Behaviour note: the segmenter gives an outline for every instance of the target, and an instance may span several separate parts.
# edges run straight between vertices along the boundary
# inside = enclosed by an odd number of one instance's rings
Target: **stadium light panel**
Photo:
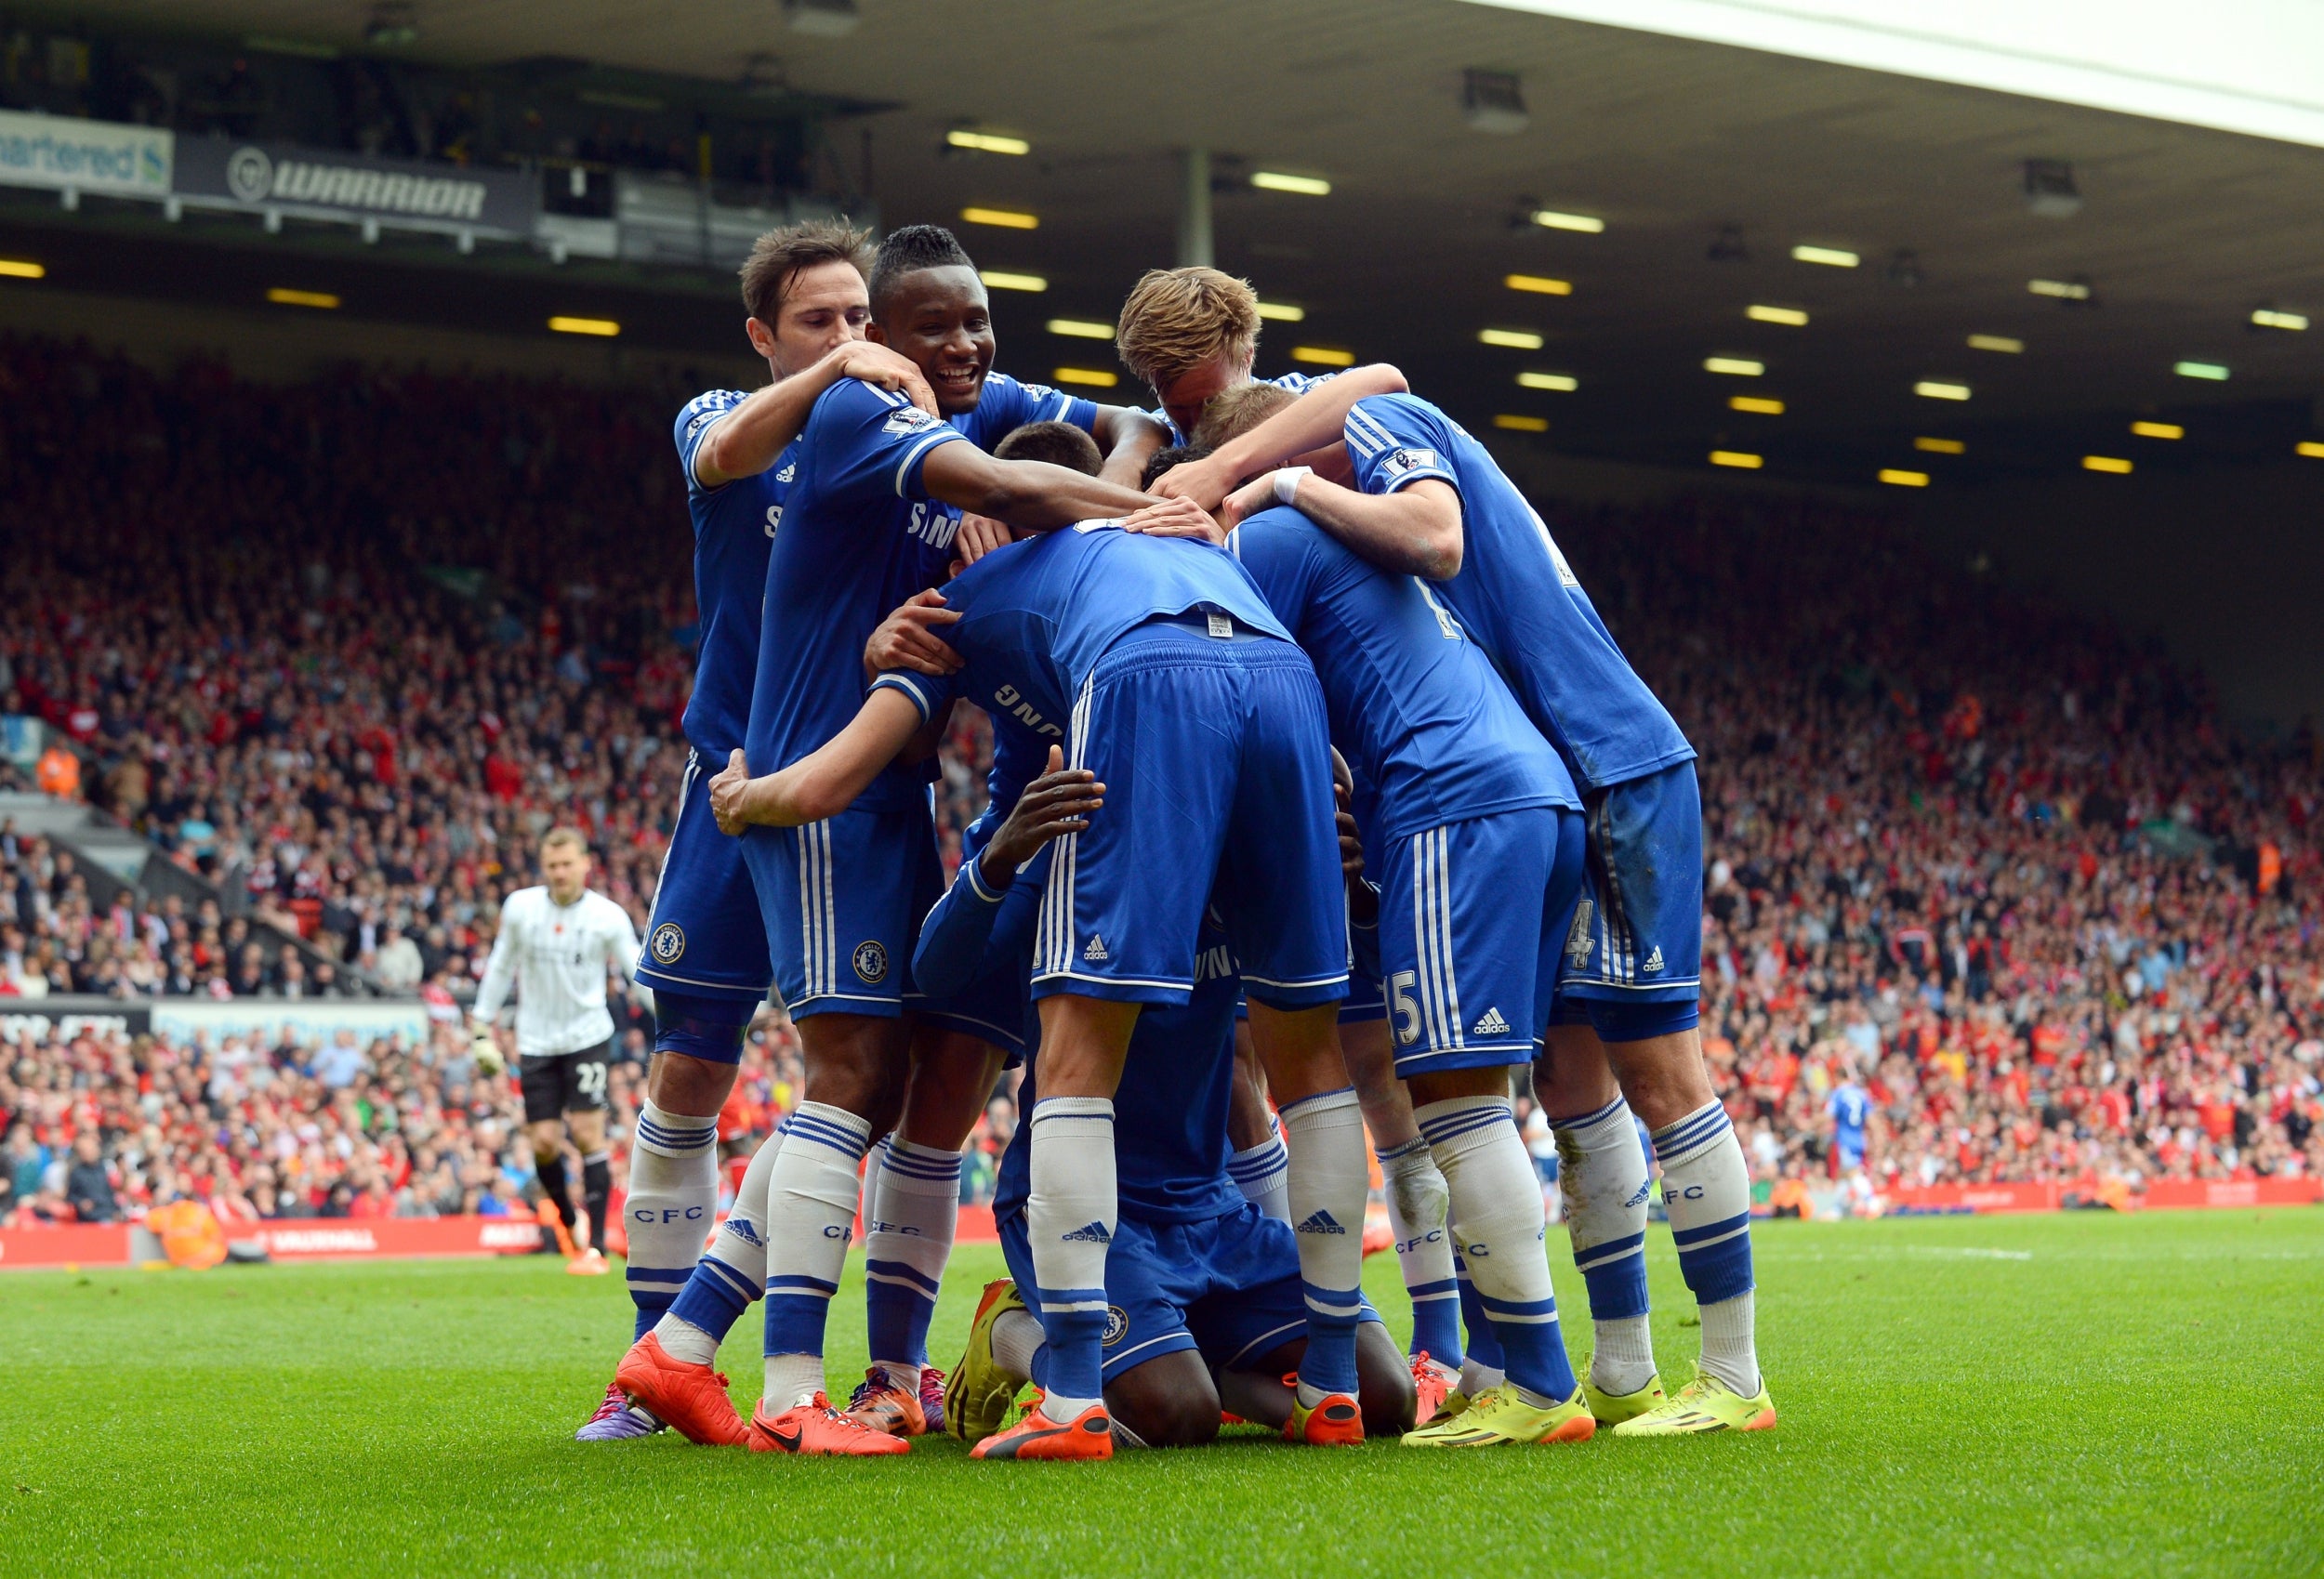
[[[2305,458],[2324,459],[2324,442],[2313,441],[2304,441],[2295,444],[2295,454]]]
[[[1707,358],[1703,365],[1706,371],[1715,374],[1741,376],[1760,376],[1765,372],[1763,363],[1755,360],[1743,358],[1715,356]]]
[[[2172,372],[2179,376],[2208,381],[2226,381],[2230,375],[2229,369],[2222,364],[2190,361],[2181,361],[2173,364]]]
[[[962,128],[955,128],[948,132],[945,139],[948,146],[970,151],[1020,156],[1029,153],[1030,144],[1026,139]]]
[[[1974,333],[1967,337],[1967,344],[1970,349],[1991,352],[2010,354],[2021,354],[2025,348],[2024,341],[2014,337]]]
[[[1543,336],[1537,333],[1525,331],[1489,328],[1480,332],[1478,337],[1482,344],[1497,347],[1532,350],[1540,349],[1544,343]]]
[[[1328,195],[1332,190],[1331,183],[1326,179],[1286,173],[1261,170],[1253,172],[1249,178],[1252,186],[1261,190],[1305,195],[1321,196]]]
[[[1263,301],[1257,303],[1257,311],[1260,318],[1264,321],[1290,322],[1301,322],[1306,315],[1304,309],[1290,304]]]
[[[1543,209],[1536,211],[1531,215],[1532,222],[1539,227],[1579,233],[1596,234],[1604,231],[1605,223],[1602,218],[1560,211]]]
[[[1747,306],[1746,316],[1750,321],[1791,326],[1805,326],[1809,321],[1809,313],[1801,309],[1761,304]]]
[[[1914,448],[1920,452],[1957,455],[1965,454],[1966,447],[1964,442],[1959,440],[1923,436],[1915,438],[1913,441]]]
[[[1778,398],[1736,395],[1729,398],[1728,406],[1735,411],[1757,414],[1779,415],[1785,413],[1785,402]]]
[[[548,319],[548,326],[552,332],[599,337],[615,337],[622,330],[618,322],[605,319],[556,315]]]
[[[1047,277],[1027,273],[990,270],[979,270],[980,280],[990,289],[1008,290],[1033,293],[1046,292],[1048,285]]]
[[[1877,472],[1877,480],[1883,484],[1907,487],[1928,487],[1931,476],[1924,472],[1900,468],[1882,468]]]
[[[1058,383],[1109,388],[1116,387],[1119,383],[1118,375],[1111,370],[1060,366],[1053,369],[1051,377]]]
[[[2082,456],[2081,465],[2084,469],[2095,472],[2118,475],[2128,475],[2133,470],[2133,463],[2126,458],[2092,454]]]
[[[1338,348],[1301,345],[1293,347],[1289,354],[1293,361],[1313,364],[1344,368],[1354,365],[1354,354],[1349,350]]]
[[[2257,327],[2291,331],[2305,331],[2309,326],[2309,320],[2305,315],[2268,309],[2258,309],[2251,314],[2251,323]]]
[[[2038,278],[2028,282],[2027,289],[2030,294],[2056,299],[2071,301],[2089,301],[2092,296],[2092,286],[2085,281],[2060,281]]]
[[[1537,433],[1549,431],[1550,424],[1546,418],[1537,416],[1514,414],[1497,414],[1493,420],[1494,428],[1505,430]]]
[[[1848,250],[1800,243],[1791,249],[1790,255],[1794,260],[1826,266],[1853,269],[1859,266],[1861,257],[1855,253]]]
[[[968,206],[960,212],[962,221],[974,224],[1023,230],[1037,230],[1039,222],[1037,215],[1027,212],[979,206]]]
[[[1564,296],[1572,294],[1572,283],[1558,279],[1517,273],[1512,273],[1504,277],[1504,285],[1509,289],[1525,293]]]
[[[44,265],[35,261],[17,259],[0,259],[0,277],[37,280],[45,277],[46,270]]]
[[[1763,457],[1757,454],[1720,450],[1710,452],[1709,460],[1712,466],[1742,469],[1760,469],[1763,465]]]
[[[267,291],[266,298],[270,303],[320,309],[336,309],[341,306],[341,298],[335,294],[273,286]]]
[[[2184,439],[2185,430],[2183,426],[2159,422],[2141,420],[2130,424],[2130,430],[2133,435],[2151,439],[2173,441]]]
[[[1546,372],[1526,371],[1517,374],[1516,382],[1520,387],[1532,389],[1571,393],[1578,388],[1578,380],[1572,375]]]
[[[1116,334],[1116,326],[1102,322],[1063,318],[1049,320],[1046,326],[1049,333],[1062,336],[1100,340],[1112,340]]]
[[[1913,391],[1916,395],[1926,398],[1960,401],[1965,401],[1971,398],[1971,388],[1965,385],[1943,380],[1922,380],[1915,384]]]

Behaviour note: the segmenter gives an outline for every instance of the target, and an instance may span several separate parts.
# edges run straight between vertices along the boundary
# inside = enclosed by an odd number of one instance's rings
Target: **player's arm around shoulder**
[[[837,347],[804,371],[770,385],[741,400],[710,423],[695,442],[691,465],[694,479],[704,489],[714,489],[733,479],[763,473],[803,431],[820,398],[843,377],[904,395],[913,405],[933,415],[937,407],[918,366],[890,348],[865,340]]]
[[[713,815],[722,832],[736,836],[752,825],[798,826],[837,816],[866,790],[876,776],[904,751],[926,721],[918,700],[894,688],[875,688],[854,718],[838,735],[812,754],[776,772],[752,778],[743,751],[737,748],[709,786]]]
[[[1417,478],[1383,493],[1337,483],[1304,467],[1282,468],[1253,480],[1227,497],[1221,513],[1231,523],[1276,505],[1288,505],[1363,558],[1392,572],[1444,582],[1459,575],[1464,557],[1465,529],[1459,491],[1439,477]]]

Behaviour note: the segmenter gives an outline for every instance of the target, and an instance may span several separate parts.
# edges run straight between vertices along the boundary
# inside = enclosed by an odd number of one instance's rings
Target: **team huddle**
[[[883,240],[820,222],[770,233],[742,270],[748,335],[772,382],[699,396],[679,414],[702,631],[682,797],[635,979],[654,992],[656,1035],[624,1208],[636,1337],[584,1441],[678,1430],[693,1441],[810,1454],[902,1454],[914,1435],[946,1429],[984,1458],[1105,1459],[1119,1447],[1195,1445],[1236,1416],[1317,1446],[1397,1432],[1407,1446],[1455,1448],[1774,1427],[1755,1353],[1748,1173],[1699,1050],[1701,824],[1692,747],[1622,656],[1538,516],[1478,442],[1386,365],[1253,383],[1258,307],[1247,284],[1203,267],[1149,272],[1122,308],[1116,347],[1159,409],[1101,405],[998,374],[984,284],[952,234],[916,225]],[[995,1211],[1010,1277],[987,1287],[951,1375],[929,1366],[929,1329],[955,1231],[962,1150],[1005,1066],[1018,1064],[1022,1123],[1002,1158]],[[717,1237],[717,1124],[751,1018],[772,987],[798,1025],[804,1099],[752,1160]],[[1594,1336],[1586,1376],[1567,1361],[1545,1249],[1545,1202],[1510,1100],[1519,1064],[1550,1119]],[[1648,1143],[1704,1340],[1697,1375],[1666,1395],[1647,1336]],[[991,717],[989,797],[944,888],[931,806],[935,747],[961,703]],[[861,1210],[871,1367],[843,1407],[825,1389],[824,1333]],[[1361,1294],[1362,1231],[1375,1148],[1414,1328],[1399,1345]],[[713,1364],[729,1330],[763,1298],[765,1377],[758,1409],[741,1418]]]

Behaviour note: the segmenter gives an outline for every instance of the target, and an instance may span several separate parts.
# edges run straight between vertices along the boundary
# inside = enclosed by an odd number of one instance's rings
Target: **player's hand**
[[[890,347],[872,341],[856,341],[831,353],[838,359],[838,373],[906,396],[914,404],[931,415],[941,415],[924,375],[917,364]]]
[[[1122,520],[1121,526],[1126,531],[1159,536],[1195,538],[1223,546],[1227,533],[1210,514],[1191,500],[1182,497],[1164,500],[1139,509]]]
[[[964,660],[933,632],[962,617],[945,607],[944,593],[932,588],[918,593],[895,610],[878,625],[865,645],[865,661],[868,672],[875,677],[889,670],[905,669],[938,677],[951,675],[964,666]]]
[[[1360,832],[1352,809],[1352,794],[1346,785],[1335,783],[1335,820],[1344,878],[1352,883],[1361,877],[1365,867]]]
[[[1274,472],[1269,471],[1228,493],[1219,510],[1220,518],[1231,530],[1251,516],[1274,505]]]
[[[1015,541],[1013,531],[1000,520],[964,511],[955,543],[957,566],[971,565],[994,549]]]
[[[745,795],[750,780],[744,752],[737,747],[731,754],[729,764],[711,779],[709,786],[713,816],[720,831],[729,835],[738,835],[748,825],[741,815]]]
[[[1030,783],[987,846],[984,855],[991,859],[986,873],[1009,875],[1052,838],[1088,829],[1089,817],[1103,806],[1106,787],[1088,770],[1064,768],[1061,747],[1051,744],[1045,771]],[[1000,886],[988,875],[987,887]]]
[[[1185,498],[1207,511],[1215,513],[1234,481],[1210,456],[1175,465],[1155,482],[1150,492],[1165,498]]]
[[[506,1064],[491,1028],[479,1024],[474,1027],[475,1034],[470,1048],[470,1058],[479,1071],[488,1076],[495,1076],[505,1072]]]

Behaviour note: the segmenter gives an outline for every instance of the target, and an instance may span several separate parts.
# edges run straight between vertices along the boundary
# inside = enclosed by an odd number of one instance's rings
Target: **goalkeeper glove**
[[[471,1058],[480,1071],[486,1075],[497,1075],[504,1072],[506,1064],[497,1044],[488,1027],[478,1026],[471,1046]]]

